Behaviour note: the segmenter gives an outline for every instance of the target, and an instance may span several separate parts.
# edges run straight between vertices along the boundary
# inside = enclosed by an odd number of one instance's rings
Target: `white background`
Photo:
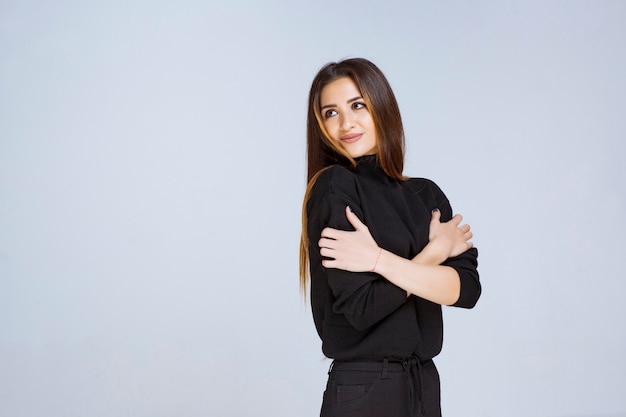
[[[398,96],[409,144],[405,174],[435,179],[475,231],[484,292],[474,311],[445,309],[445,348],[436,361],[441,372],[444,416],[513,417],[626,416],[624,284],[626,91],[626,1],[307,1],[53,1],[3,0],[0,4],[0,416],[160,417],[193,416],[318,416],[329,361],[324,361],[307,305],[299,298],[297,268],[301,202],[305,184],[305,114],[309,84],[322,64],[350,56],[368,57],[385,72]]]

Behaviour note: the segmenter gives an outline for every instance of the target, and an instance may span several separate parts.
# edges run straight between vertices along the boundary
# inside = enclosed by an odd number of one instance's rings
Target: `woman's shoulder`
[[[410,193],[413,193],[417,196],[428,206],[436,207],[443,211],[445,215],[449,217],[452,213],[449,200],[439,186],[433,181],[426,178],[411,178],[404,184],[406,184],[405,188],[408,188]]]
[[[415,178],[410,178],[405,182],[406,186],[415,192],[426,192],[435,190],[436,191],[441,192],[441,190],[437,184],[431,179],[418,177],[413,177]]]
[[[331,165],[326,167],[320,171],[319,178],[324,178],[329,180],[334,179],[334,180],[338,179],[354,177],[355,173],[344,166],[336,164],[337,165]]]
[[[338,198],[347,201],[359,201],[358,185],[355,173],[344,167],[337,165],[332,165],[322,170],[313,178],[310,191],[307,200],[307,210],[311,211],[316,207]]]
[[[343,166],[339,165],[331,165],[322,170],[317,177],[313,186],[313,190],[335,192],[347,189],[354,189],[355,186],[356,176],[354,172]]]

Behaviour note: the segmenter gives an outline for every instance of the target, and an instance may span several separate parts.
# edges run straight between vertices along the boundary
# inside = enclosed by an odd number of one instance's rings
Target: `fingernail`
[[[347,206],[349,211],[352,212],[353,212],[352,208],[349,206]]]
[[[434,212],[439,212],[439,209],[437,208],[435,208],[431,211]]]

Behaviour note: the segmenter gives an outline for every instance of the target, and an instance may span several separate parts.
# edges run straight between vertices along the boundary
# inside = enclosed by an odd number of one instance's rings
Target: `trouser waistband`
[[[374,372],[383,370],[385,368],[390,371],[404,371],[403,361],[398,359],[392,359],[388,358],[380,361],[372,360],[360,361],[339,361],[335,360],[331,365],[329,372],[333,370],[350,371],[355,371]]]
[[[420,411],[422,415],[425,414],[423,394],[422,377],[422,366],[433,359],[421,360],[415,355],[412,356],[404,359],[390,358],[386,358],[380,361],[376,360],[335,361],[330,365],[329,374],[334,370],[343,371],[381,372],[381,378],[386,379],[387,373],[396,372],[404,372],[406,376],[409,402],[409,412],[411,416],[412,414],[416,394],[420,405]]]

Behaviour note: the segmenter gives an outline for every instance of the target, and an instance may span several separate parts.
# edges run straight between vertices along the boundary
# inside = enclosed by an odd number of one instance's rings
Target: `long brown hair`
[[[307,185],[302,208],[302,229],[300,245],[300,290],[305,297],[309,276],[309,240],[307,230],[307,214],[306,205],[315,182],[322,171],[332,165],[341,165],[352,169],[356,169],[356,162],[349,154],[330,139],[323,125],[320,100],[321,92],[326,85],[341,78],[348,77],[356,84],[371,115],[376,129],[378,159],[382,168],[387,175],[399,181],[407,179],[402,175],[404,163],[405,140],[400,111],[394,94],[386,78],[380,69],[370,61],[362,58],[353,58],[330,64],[323,66],[313,80],[309,95],[307,121]]]

